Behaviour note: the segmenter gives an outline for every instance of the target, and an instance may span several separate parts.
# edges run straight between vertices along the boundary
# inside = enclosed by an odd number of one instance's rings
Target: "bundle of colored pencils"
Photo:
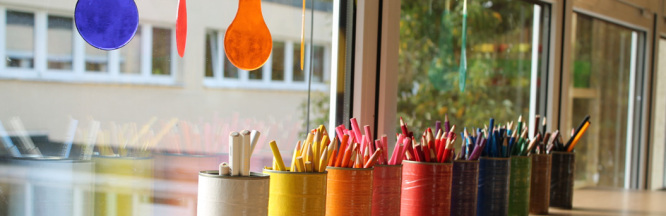
[[[365,134],[362,133],[358,124],[355,118],[351,118],[350,123],[352,128],[350,131],[343,125],[336,127],[336,133],[337,137],[342,137],[341,140],[339,151],[334,151],[333,156],[335,160],[330,160],[328,166],[336,167],[357,168],[370,168],[377,164],[390,164],[388,158],[388,153],[386,150],[388,145],[387,140],[387,136],[385,135],[373,142],[373,138],[371,129],[368,125],[364,126],[364,130]]]
[[[451,126],[447,116],[444,123],[444,128],[441,128],[441,122],[437,121],[435,125],[436,135],[430,127],[426,129],[421,136],[420,142],[417,142],[416,139],[408,129],[402,118],[400,118],[400,122],[402,133],[398,135],[398,142],[396,145],[396,151],[394,151],[394,155],[398,154],[403,155],[405,159],[413,161],[426,162],[432,162],[441,163],[452,162],[455,156],[455,149],[454,145],[456,138],[455,129],[455,125]],[[394,156],[393,159],[401,160]]]
[[[549,151],[552,149],[552,151],[559,151],[572,152],[584,133],[585,133],[590,125],[590,121],[589,120],[590,116],[588,114],[574,131],[574,129],[572,129],[571,137],[569,139],[565,145],[561,142],[561,138],[560,136],[558,140],[560,141],[548,147]]]
[[[273,165],[272,169],[278,171],[305,172],[324,172],[326,167],[332,159],[337,151],[338,141],[336,136],[331,143],[328,132],[324,126],[320,125],[317,129],[313,129],[308,135],[304,142],[298,141],[293,152],[292,159],[289,167],[286,167],[278,150],[277,144],[274,140],[269,143],[271,149],[274,157]]]
[[[488,145],[485,146],[483,150],[482,156],[491,157],[527,156],[540,142],[544,135],[539,132],[538,125],[535,125],[535,132],[536,136],[530,140],[528,137],[528,128],[524,123],[521,115],[518,119],[517,124],[514,129],[514,122],[510,122],[503,126],[494,124],[494,120],[492,117],[489,122],[490,126],[485,128],[484,131],[488,140]],[[536,118],[538,123],[539,116],[537,114]],[[538,149],[544,149],[543,146]],[[489,128],[490,132],[486,132]]]

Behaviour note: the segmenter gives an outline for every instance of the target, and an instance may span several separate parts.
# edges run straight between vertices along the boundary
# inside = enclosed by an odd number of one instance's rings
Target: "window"
[[[152,75],[171,75],[171,65],[172,55],[171,57],[172,49],[172,33],[170,29],[156,27],[153,28],[152,51]]]
[[[142,36],[141,31],[142,27],[140,25],[135,35],[131,41],[119,50],[120,54],[120,73],[125,74],[141,74],[142,49]]]
[[[148,23],[139,25],[134,38],[127,44],[118,50],[108,51],[99,50],[85,42],[78,33],[74,24],[73,14],[61,13],[51,14],[40,10],[28,11],[0,8],[0,14],[4,14],[4,22],[0,23],[0,29],[7,29],[0,34],[4,34],[4,50],[0,53],[6,60],[3,67],[9,70],[0,70],[0,79],[23,79],[48,81],[122,83],[173,85],[175,81],[174,70],[179,65],[175,53],[175,42],[172,29],[167,27],[155,26]]]
[[[48,54],[47,58],[48,64],[48,69],[65,70],[72,70],[73,60],[73,29],[74,31],[73,23],[73,19],[68,17],[55,16],[49,15],[48,18]]]
[[[639,90],[637,77],[642,77],[638,64],[639,60],[640,46],[644,33],[579,13],[573,13],[574,30],[572,34],[572,67],[570,71],[572,80],[569,85],[570,91],[569,107],[562,110],[568,110],[567,115],[569,121],[565,124],[570,128],[576,128],[585,115],[590,114],[590,124],[595,126],[590,128],[582,139],[585,144],[576,148],[576,180],[587,185],[606,187],[628,187],[632,148],[634,132],[631,125],[640,125],[640,120],[634,117],[636,111],[641,110],[636,107],[641,100],[636,99],[636,94]]]
[[[103,51],[90,46],[78,33],[74,15],[75,4],[57,4],[48,0],[23,0],[10,3],[0,0],[0,58],[5,62],[0,65],[0,122],[25,157],[18,159],[7,157],[4,141],[0,140],[0,215],[164,215],[197,216],[197,171],[214,169],[220,162],[228,161],[228,136],[231,131],[256,129],[262,133],[253,154],[251,171],[258,172],[273,159],[267,142],[275,139],[285,156],[308,129],[305,122],[317,122],[328,117],[329,86],[334,24],[333,1],[315,0],[315,10],[308,9],[306,19],[316,19],[315,29],[306,31],[307,47],[312,43],[319,50],[314,61],[312,92],[308,91],[308,68],[299,82],[293,79],[293,58],[293,46],[300,46],[300,31],[290,31],[299,28],[302,10],[296,2],[280,0],[262,1],[262,12],[275,42],[274,53],[262,67],[252,71],[238,70],[224,55],[224,30],[234,18],[234,13],[220,13],[221,8],[237,8],[238,1],[211,1],[195,11],[190,10],[186,52],[182,59],[177,53],[174,12],[178,1],[136,1],[140,15],[137,32],[129,43],[117,50]],[[47,160],[29,156],[23,142],[15,136],[24,131]],[[190,8],[197,8],[202,2],[188,1]],[[16,127],[13,121],[21,121],[24,128]]]
[[[34,68],[34,43],[35,19],[33,13],[23,12],[8,10],[6,13],[6,56],[7,54],[6,66],[12,68],[22,68],[27,69]]]
[[[86,43],[85,48],[85,72],[108,72],[108,52],[98,49]]]
[[[297,40],[274,40],[272,52],[268,60],[261,68],[251,71],[246,71],[236,68],[226,57],[223,47],[223,39],[224,31],[219,31],[209,30],[205,37],[206,38],[205,47],[206,56],[204,72],[205,79],[204,82],[206,86],[213,87],[247,88],[266,89],[307,90],[307,71],[312,70],[313,77],[312,82],[312,89],[319,91],[326,91],[327,74],[330,74],[330,55],[327,53],[330,52],[330,44],[316,44],[313,46],[306,44],[305,55],[304,70],[300,70],[300,42],[294,42]],[[312,61],[310,59],[310,49],[314,47],[314,55]],[[314,68],[309,68],[311,61]],[[220,59],[224,60],[220,65]]]
[[[538,97],[539,93],[546,90],[542,84],[547,82],[541,74],[546,72],[545,66],[548,44],[546,31],[549,25],[543,23],[549,15],[549,6],[537,4],[527,1],[492,0],[490,1],[468,1],[467,46],[467,77],[464,92],[460,90],[458,73],[461,51],[462,1],[434,1],[428,4],[418,1],[403,1],[401,5],[397,115],[405,120],[416,131],[422,131],[436,120],[444,120],[445,113],[453,123],[465,127],[484,127],[490,117],[503,124],[510,121],[516,121],[521,114],[526,120],[530,116],[544,113],[538,105],[537,101],[546,99]]]
[[[271,80],[276,81],[282,81],[286,78],[284,78],[285,72],[285,42],[275,41],[273,43],[273,50],[271,56],[272,69],[271,74]]]

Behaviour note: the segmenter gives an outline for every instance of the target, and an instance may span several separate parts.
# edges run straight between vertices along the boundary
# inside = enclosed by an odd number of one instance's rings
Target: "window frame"
[[[306,42],[304,71],[305,75],[304,81],[293,81],[293,48],[299,44],[296,40],[274,36],[272,41],[279,41],[284,42],[285,46],[284,61],[284,79],[280,81],[271,79],[273,55],[272,52],[265,64],[261,67],[262,73],[262,79],[253,80],[249,78],[249,71],[238,69],[238,79],[224,77],[225,60],[224,43],[224,34],[225,30],[207,30],[206,33],[214,32],[216,36],[217,52],[210,55],[214,58],[212,62],[213,66],[213,77],[206,77],[203,70],[204,79],[203,83],[205,87],[214,88],[249,89],[256,90],[276,90],[299,91],[307,91],[308,87],[307,85],[309,77],[310,59],[309,57],[312,45]],[[312,90],[317,91],[326,92],[329,88],[326,83],[329,79],[330,75],[331,53],[331,46],[323,43],[315,42],[315,46],[320,46],[324,48],[324,65],[323,82],[312,82]]]
[[[120,73],[120,50],[113,50],[106,53],[107,58],[108,70],[104,72],[94,72],[85,70],[85,55],[86,43],[78,33],[74,23],[72,33],[72,70],[48,69],[48,15],[70,17],[72,13],[40,10],[25,10],[19,7],[12,7],[0,6],[0,32],[6,32],[6,12],[9,10],[32,13],[35,18],[34,32],[35,36],[33,43],[34,49],[34,67],[30,69],[22,69],[7,67],[4,63],[0,65],[0,79],[15,79],[33,81],[45,81],[79,83],[126,84],[169,85],[177,84],[176,78],[179,63],[176,46],[175,29],[167,25],[161,25],[148,22],[140,22],[138,31],[141,31],[141,45],[140,74],[134,74]],[[152,74],[152,27],[169,29],[171,33],[170,63],[171,73],[167,75],[158,75]],[[0,37],[0,57],[6,58],[6,33],[2,33]]]

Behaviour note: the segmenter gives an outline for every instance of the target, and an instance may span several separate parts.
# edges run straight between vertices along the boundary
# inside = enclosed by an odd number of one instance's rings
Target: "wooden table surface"
[[[565,210],[554,208],[550,208],[550,215],[640,215],[659,215],[666,216],[666,191],[643,191],[615,189],[587,189],[578,189],[574,191],[574,201],[572,210]]]

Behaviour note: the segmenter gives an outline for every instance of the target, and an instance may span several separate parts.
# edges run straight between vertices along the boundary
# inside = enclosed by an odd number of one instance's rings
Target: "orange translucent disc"
[[[272,39],[269,30],[264,21],[261,9],[261,0],[239,0],[239,7],[235,18],[226,31],[224,42],[225,52],[227,57],[233,65],[243,70],[249,71],[257,69],[263,65],[269,57],[272,47]]]

